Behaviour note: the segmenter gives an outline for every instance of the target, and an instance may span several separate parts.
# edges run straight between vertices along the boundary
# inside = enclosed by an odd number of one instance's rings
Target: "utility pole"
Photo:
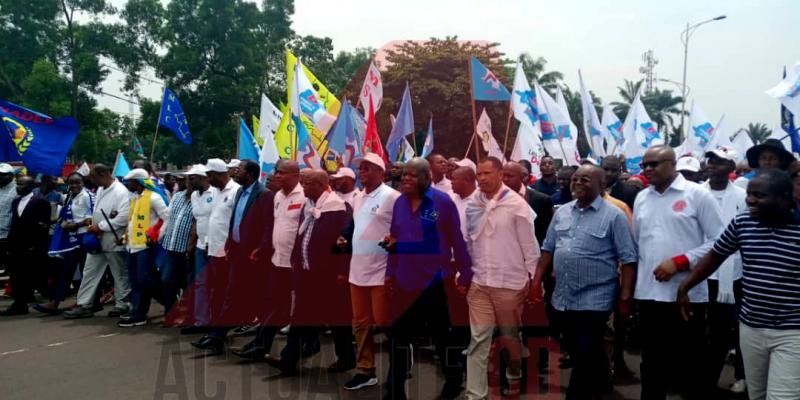
[[[644,91],[645,94],[650,94],[655,88],[655,83],[657,79],[655,72],[655,67],[659,61],[653,55],[653,50],[648,50],[642,54],[642,60],[645,64],[638,70],[645,76],[644,83],[645,84]]]

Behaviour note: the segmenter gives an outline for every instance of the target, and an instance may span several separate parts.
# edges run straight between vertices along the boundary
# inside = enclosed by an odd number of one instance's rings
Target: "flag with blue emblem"
[[[388,151],[389,160],[397,160],[402,147],[404,137],[414,133],[414,124],[412,104],[408,82],[406,84],[403,94],[399,111],[396,119],[386,143],[386,147]]]
[[[6,101],[0,101],[0,116],[5,131],[0,133],[0,161],[22,161],[29,172],[55,176],[61,176],[64,162],[69,151],[79,131],[79,123],[69,116],[57,119]]]
[[[602,124],[604,135],[607,145],[607,155],[617,155],[621,154],[624,144],[623,126],[618,117],[614,114],[610,105],[606,104],[603,109]]]
[[[247,126],[244,119],[240,118],[239,130],[238,153],[237,158],[241,160],[246,160],[259,161],[259,147],[252,133]]]
[[[562,159],[565,166],[578,166],[580,159],[575,141],[575,136],[574,125],[569,118],[568,114],[565,114],[562,107],[537,83],[535,87],[537,94],[537,100],[540,100],[540,124],[542,135],[542,142],[547,153],[556,159]]]
[[[639,165],[645,152],[649,147],[660,144],[664,144],[664,141],[647,113],[641,99],[638,91],[633,102],[623,125],[623,133],[625,140],[625,144],[623,152],[626,159],[626,165],[629,172],[633,174],[639,173],[641,169]]]
[[[583,80],[579,69],[579,79],[584,131],[587,136],[587,142],[590,144],[591,156],[596,159],[606,156],[606,151],[604,141],[603,129],[597,114],[592,97]]]
[[[475,57],[471,56],[470,60],[471,70],[471,79],[474,97],[474,100],[489,101],[508,101],[511,97],[510,93],[492,71],[487,68]]]
[[[423,147],[421,154],[421,158],[426,158],[432,153],[434,146],[434,138],[432,124],[432,115],[428,122],[429,123],[425,141]]]
[[[329,144],[326,156],[326,161],[341,161],[343,166],[350,167],[354,159],[361,156],[359,136],[363,134],[363,129],[359,129],[357,125],[366,125],[359,113],[348,101],[342,105],[338,118],[326,137]]]
[[[795,153],[800,153],[800,130],[797,129],[794,120],[794,113],[788,109],[783,103],[781,106],[781,127],[791,139],[791,151]],[[784,79],[786,76],[786,70],[784,67]],[[794,90],[800,90],[799,88]]]
[[[303,73],[301,61],[298,59],[295,65],[294,76],[294,84],[290,101],[290,107],[291,117],[296,128],[296,139],[297,146],[296,159],[302,168],[319,168],[321,164],[318,152],[305,125],[301,119],[302,115],[308,117],[313,121],[312,117],[325,110],[319,108],[322,107],[319,97],[305,74]]]
[[[187,120],[177,96],[168,88],[165,88],[163,96],[159,120],[160,125],[174,132],[178,140],[186,144],[192,144],[192,139]]]
[[[115,177],[123,177],[127,175],[130,171],[129,165],[126,160],[123,153],[120,151],[117,156],[113,170],[112,175]]]

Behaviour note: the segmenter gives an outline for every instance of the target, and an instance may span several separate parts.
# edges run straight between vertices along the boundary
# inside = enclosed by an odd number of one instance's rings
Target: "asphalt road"
[[[331,338],[322,337],[323,348],[320,353],[304,361],[301,375],[290,378],[273,377],[278,371],[263,362],[244,362],[232,355],[208,356],[192,347],[190,341],[197,339],[199,335],[180,335],[179,329],[161,327],[161,306],[153,306],[151,316],[151,322],[148,326],[122,329],[116,326],[116,318],[107,318],[104,311],[89,319],[66,320],[59,316],[43,316],[33,311],[26,316],[0,318],[0,398],[7,400],[24,399],[274,399],[290,400],[341,399],[382,399],[380,386],[353,392],[343,391],[342,386],[355,372],[330,374],[325,369],[334,359]],[[431,354],[423,349],[417,351],[416,360],[408,386],[409,399],[436,399],[444,381],[438,372]],[[531,395],[522,398],[561,398],[569,376],[569,370],[555,369],[548,375],[533,376],[529,385]],[[629,382],[617,386],[608,399],[637,399],[639,395],[638,376],[634,376]],[[378,360],[378,374],[382,381],[388,366],[388,355],[382,350]],[[627,353],[628,365],[638,371],[638,356]],[[727,367],[720,385],[728,385],[732,380],[731,367]],[[273,348],[273,354],[277,354],[284,343],[284,337],[279,337]],[[249,337],[232,338],[233,345],[241,345],[249,341]],[[9,298],[0,298],[0,308],[4,309],[11,303]],[[550,359],[557,359],[558,354],[553,353]]]

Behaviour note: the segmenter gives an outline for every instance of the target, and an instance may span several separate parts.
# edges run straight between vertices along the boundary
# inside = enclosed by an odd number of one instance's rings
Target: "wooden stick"
[[[507,123],[505,134],[503,152],[503,156],[506,157],[508,140],[509,136],[510,128],[512,123],[513,107],[513,96],[512,94],[512,98],[509,102],[508,112]]]
[[[474,97],[474,90],[472,64],[470,59],[469,64],[470,93],[471,97],[472,119],[473,125],[473,131],[472,138],[470,142],[470,147],[472,144],[472,142],[476,140],[477,136],[477,128],[476,105],[476,101]],[[475,145],[476,164],[480,163],[480,145]]]
[[[165,85],[163,89],[162,87],[162,102],[158,118],[151,149],[150,162],[155,162],[154,158],[154,154],[156,146],[156,142],[160,125],[160,120],[163,112]]]

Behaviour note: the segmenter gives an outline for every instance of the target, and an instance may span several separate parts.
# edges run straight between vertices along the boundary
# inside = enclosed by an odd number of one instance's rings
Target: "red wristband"
[[[683,255],[676,256],[672,258],[672,260],[675,264],[677,268],[678,271],[688,271],[690,268],[690,263],[688,258],[686,255],[682,254]]]

